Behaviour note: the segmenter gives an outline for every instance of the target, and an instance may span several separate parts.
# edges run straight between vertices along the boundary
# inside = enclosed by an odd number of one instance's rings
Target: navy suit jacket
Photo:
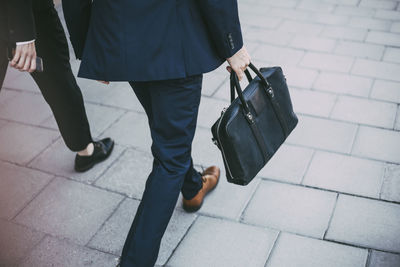
[[[63,0],[63,6],[64,14],[76,56],[82,61],[78,76],[93,79],[109,81],[148,81],[181,78],[211,71],[221,65],[226,59],[236,53],[243,45],[241,30],[239,21],[237,0],[94,0]]]

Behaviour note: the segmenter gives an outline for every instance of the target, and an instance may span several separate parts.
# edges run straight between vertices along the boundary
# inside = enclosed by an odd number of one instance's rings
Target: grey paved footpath
[[[240,13],[245,42],[256,66],[280,65],[286,75],[295,109],[300,119],[298,127],[270,162],[250,185],[243,187],[228,184],[224,176],[216,189],[210,194],[201,210],[193,214],[184,213],[179,200],[163,240],[157,264],[161,266],[242,267],[293,267],[400,267],[400,0],[239,0]],[[79,78],[93,132],[96,138],[107,136],[115,138],[117,145],[111,158],[87,173],[78,174],[73,171],[74,154],[66,149],[50,110],[29,75],[9,69],[0,97],[0,267],[27,266],[31,267],[54,266],[114,266],[142,195],[147,175],[151,168],[150,139],[146,115],[127,83],[113,83],[109,86]],[[221,155],[211,141],[210,127],[229,101],[228,75],[223,67],[205,75],[197,132],[193,146],[193,157],[198,168],[214,164],[222,165]],[[79,64],[72,54],[71,64],[76,74]]]

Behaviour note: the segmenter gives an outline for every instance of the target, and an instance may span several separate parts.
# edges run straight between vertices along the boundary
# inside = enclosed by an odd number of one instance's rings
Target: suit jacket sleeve
[[[12,43],[28,41],[36,39],[35,25],[34,20],[32,6],[32,0],[6,0],[7,16],[7,21],[9,41]]]
[[[243,47],[243,42],[239,18],[237,0],[197,0],[200,9],[203,17],[204,17],[211,36],[217,48],[218,54],[225,59],[232,56]]]
[[[89,26],[91,11],[92,0],[63,0],[62,3],[63,10],[66,23],[69,33],[71,42],[74,49],[75,54],[78,59],[81,59]]]

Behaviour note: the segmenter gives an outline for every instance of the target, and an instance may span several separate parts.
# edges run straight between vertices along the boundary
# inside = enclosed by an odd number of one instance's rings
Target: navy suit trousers
[[[193,198],[202,187],[201,174],[194,169],[191,154],[192,141],[195,133],[198,111],[201,95],[202,75],[195,75],[185,78],[159,81],[137,82],[130,83],[134,91],[145,110],[147,114],[153,142],[151,150],[154,158],[152,171],[148,177],[142,199],[124,245],[121,260],[121,267],[151,267],[155,265],[160,247],[160,243],[175,207],[180,191],[187,200]]]

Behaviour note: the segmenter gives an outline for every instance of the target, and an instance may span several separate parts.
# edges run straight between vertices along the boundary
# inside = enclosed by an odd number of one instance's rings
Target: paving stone
[[[317,35],[322,31],[323,27],[322,25],[318,25],[313,23],[294,21],[290,20],[285,20],[277,30],[281,32],[296,33],[300,33],[303,35],[312,35],[316,36]]]
[[[370,0],[361,0],[360,5],[361,6],[376,8],[381,9],[386,9],[391,10],[395,8],[397,4],[397,2],[395,1],[388,1]]]
[[[117,262],[115,256],[77,245],[66,240],[60,240],[50,236],[46,236],[41,242],[27,257],[19,266],[24,267],[39,266],[43,267],[62,266],[73,266],[77,267],[92,266],[100,267],[115,266]]]
[[[321,70],[325,70],[341,72],[345,72],[345,73],[349,72],[354,60],[354,59],[350,57],[327,54],[308,52],[301,61],[300,66],[313,68]]]
[[[372,89],[371,94],[371,98],[373,98],[392,102],[399,103],[400,101],[400,92],[399,87],[400,89],[400,84],[399,82],[395,82],[380,80],[376,80]]]
[[[73,181],[62,178],[56,178],[15,218],[16,222],[30,227],[57,237],[67,238],[78,244],[83,245],[87,243],[117,206],[122,199],[122,196]]]
[[[290,42],[290,46],[296,48],[314,51],[324,52],[328,52],[333,51],[333,50],[336,45],[336,40],[334,40],[326,38],[314,37],[301,36],[297,36]]]
[[[244,32],[243,33],[246,44],[246,40],[259,42],[269,44],[281,46],[286,46],[290,41],[293,38],[294,34],[285,32],[280,32],[278,31],[261,28],[250,28]]]
[[[318,151],[314,156],[310,166],[304,179],[303,184],[326,189],[371,197],[375,198],[379,198],[380,188],[382,184],[383,172],[384,168],[382,163],[374,161],[336,154]]]
[[[385,61],[389,62],[400,63],[400,50],[399,48],[395,48],[390,47],[386,48],[385,53],[383,59]]]
[[[130,149],[128,149],[119,157],[118,161],[113,164],[96,182],[96,185],[107,189],[125,194],[132,198],[141,199],[145,186],[146,180],[152,169],[153,157],[148,153]]]
[[[52,115],[50,108],[42,96],[38,94],[34,94],[26,92],[16,92],[16,96],[11,100],[5,103],[0,106],[0,117],[4,119],[30,124],[39,125],[43,121]]]
[[[372,83],[372,79],[345,74],[332,73],[328,72],[320,73],[313,86],[313,88],[318,90],[327,91],[339,94],[346,94],[358,96],[368,97],[371,87]]]
[[[29,166],[36,169],[51,173],[58,176],[67,177],[72,179],[78,181],[86,183],[91,183],[97,179],[119,156],[122,152],[124,148],[116,144],[112,153],[108,159],[101,163],[95,165],[90,171],[79,173],[74,170],[74,162],[76,153],[70,151],[66,146],[63,140],[59,138],[59,140],[46,149],[41,155],[31,162]]]
[[[400,107],[399,105],[398,109],[395,123],[394,128],[396,130],[400,130]]]
[[[256,178],[249,184],[245,187],[233,184],[227,182],[226,173],[222,165],[220,180],[217,187],[211,192],[207,196],[199,212],[201,214],[208,215],[212,217],[227,218],[233,220],[239,220],[240,216],[259,183],[260,179]],[[178,207],[182,209],[182,202],[180,198],[178,201]]]
[[[390,103],[372,100],[353,97],[349,96],[339,96],[335,105],[332,112],[332,118],[342,120],[375,126],[389,128],[393,128],[395,118],[397,109],[397,105],[393,103]]]
[[[214,94],[221,86],[225,82],[229,79],[228,71],[225,75],[220,74],[216,72],[212,72],[210,73],[204,74],[203,79],[202,91],[202,95],[210,96]]]
[[[326,26],[322,32],[320,36],[334,38],[342,40],[346,40],[363,41],[365,38],[367,34],[367,29],[353,28],[342,26]]]
[[[277,236],[277,232],[272,230],[255,227],[223,220],[204,217],[199,217],[186,235],[173,254],[167,265],[176,267],[183,266],[190,266],[194,267],[199,266],[227,266],[231,267],[238,266],[255,266],[253,267],[263,266],[272,248],[274,242]]]
[[[338,5],[335,9],[334,13],[337,14],[346,15],[357,16],[372,17],[375,15],[376,11],[376,9],[368,7],[352,6],[350,6]]]
[[[121,255],[123,246],[136,212],[139,202],[136,200],[126,199],[113,215],[103,226],[91,241],[90,240],[89,246],[99,250],[108,252],[117,255]],[[156,265],[164,265],[191,225],[197,216],[196,214],[191,214],[177,210],[175,210],[172,216],[162,240]]]
[[[334,193],[297,186],[266,181],[262,181],[246,210],[243,217],[244,222],[265,226],[281,230],[319,238],[323,237],[328,225],[336,200],[336,194]]]
[[[394,22],[391,27],[390,31],[393,32],[400,33],[400,22]]]
[[[330,14],[315,12],[309,17],[309,21],[311,21],[315,23],[318,23],[326,25],[338,25],[340,26],[348,24],[349,20],[349,16],[340,15],[336,14]]]
[[[107,95],[103,96],[104,97],[102,101],[103,104],[110,105],[119,108],[125,108],[134,111],[140,112],[144,112],[143,108],[132,89],[129,83],[123,82],[118,82],[114,84],[114,87],[109,90]]]
[[[308,167],[311,160],[313,154],[313,150],[311,149],[283,144],[274,156],[260,172],[258,175],[261,177],[265,177],[271,179],[293,183],[300,183]]]
[[[141,114],[133,112],[129,112],[125,114],[116,122],[102,134],[102,137],[106,137],[110,136],[119,144],[127,146],[133,146],[139,148],[144,151],[150,152],[150,148],[152,143],[147,117],[145,114]]]
[[[281,8],[276,7],[272,8],[269,8],[267,11],[269,15],[274,16],[275,16],[287,19],[299,21],[303,21],[307,20],[312,13],[312,11],[295,9]],[[274,3],[285,3],[282,1],[278,2],[274,0]],[[266,14],[265,10],[263,13]],[[250,8],[254,9],[252,6]]]
[[[400,205],[362,198],[343,195],[340,194],[331,223],[326,235],[326,239],[333,240],[344,243],[398,253],[400,250],[400,220]]]
[[[305,116],[299,116],[299,122],[296,128],[288,138],[287,142],[290,144],[297,144],[314,148],[329,150],[335,152],[349,153],[351,149],[356,133],[357,126],[353,124]]]
[[[3,84],[2,86],[6,88],[9,83],[13,82],[19,78],[23,73],[9,66],[8,66],[6,71],[6,75],[5,75]]]
[[[368,267],[398,267],[399,265],[400,259],[400,255],[378,251],[373,250],[370,256]]]
[[[0,266],[5,267],[9,266],[13,266],[17,263],[33,248],[40,242],[44,236],[44,233],[32,230],[23,226],[18,225],[8,221],[0,220]]]
[[[117,120],[123,115],[126,111],[119,109],[114,108],[90,103],[85,103],[85,108],[89,123],[92,136],[96,139],[99,135]],[[42,122],[41,126],[47,127],[49,128],[59,130],[56,122],[54,116],[51,116]]]
[[[377,19],[364,17],[354,17],[349,21],[349,26],[361,28],[369,30],[378,30],[385,31],[390,29],[391,22],[386,20]]]
[[[27,203],[49,183],[52,178],[50,175],[11,164],[0,162],[0,218],[11,220]]]
[[[267,28],[274,29],[278,27],[281,24],[282,20],[275,17],[267,17],[264,15],[251,14],[253,15],[249,16],[241,17],[241,24],[244,25],[253,26],[251,27]]]
[[[400,163],[400,132],[397,132],[388,130],[373,128],[372,127],[360,126],[354,145],[353,149],[352,154],[369,158],[374,159],[386,161],[396,163]]]
[[[335,6],[331,3],[323,2],[316,0],[302,0],[298,6],[296,7],[299,9],[303,9],[307,10],[312,11],[327,13],[332,12]]]
[[[210,129],[198,128],[195,135],[192,146],[192,157],[195,165],[200,165],[206,167],[214,165],[220,166],[218,167],[223,168],[223,162],[222,155],[220,151],[217,147],[212,141],[212,135]]]
[[[369,77],[373,77],[383,79],[395,81],[400,81],[400,76],[397,74],[400,73],[400,65],[391,63],[361,59],[356,59],[355,63],[352,69],[352,73],[355,74]]]
[[[393,201],[400,202],[400,165],[388,164],[385,166],[385,170],[383,179],[383,183],[380,196],[381,198],[389,201]]]
[[[398,11],[392,10],[388,10],[378,9],[376,12],[375,16],[376,18],[392,20],[396,20],[400,19],[400,13]]]
[[[341,55],[356,56],[354,57],[367,58],[371,59],[380,60],[381,59],[385,48],[383,45],[368,44],[364,43],[356,42],[341,41],[335,49],[335,53]]]
[[[0,159],[20,164],[26,164],[32,160],[36,156],[59,137],[58,132],[50,130],[14,123],[9,123],[0,129],[0,144],[2,144],[2,149],[0,149]]]
[[[119,256],[121,255],[123,246],[137,210],[140,201],[126,198],[118,208],[108,220],[101,227],[90,241],[87,246],[91,248],[113,254]]]
[[[377,31],[370,31],[367,36],[366,41],[372,43],[381,44],[390,46],[394,46],[399,47],[400,45],[400,35],[396,33],[383,32]]]
[[[262,3],[266,3],[268,6],[279,7],[293,8],[297,5],[299,1],[297,0],[288,0],[277,2],[278,1],[268,0],[266,1],[259,1]]]
[[[318,267],[322,266],[329,267],[364,267],[367,260],[368,254],[367,250],[339,244],[334,243],[285,233],[281,233],[278,239],[271,255],[267,262],[266,267],[277,267],[281,266],[302,267]]]
[[[40,91],[37,85],[31,76],[27,73],[21,73],[17,70],[10,67],[9,67],[7,71],[6,77],[5,77],[3,85],[4,88],[15,89],[33,92],[40,92]]]
[[[336,95],[333,94],[304,89],[292,89],[290,92],[291,97],[295,113],[296,112],[307,114],[328,117],[332,109],[335,104],[336,99]],[[310,103],[315,103],[314,105],[310,105]]]
[[[1,106],[5,105],[11,101],[13,101],[19,94],[19,92],[14,90],[10,90],[5,88],[2,88],[1,91],[0,104]]]
[[[306,68],[290,67],[285,67],[284,66],[283,71],[287,80],[287,84],[288,84],[290,88],[291,86],[308,89],[312,87],[312,85],[318,75],[318,72],[314,70],[304,69]]]
[[[264,44],[266,45],[259,46],[257,50],[253,53],[252,57],[256,58],[257,60],[275,64],[282,65],[291,65],[289,66],[295,65],[300,61],[304,54],[304,51],[289,48],[285,48]]]
[[[199,112],[197,122],[198,125],[204,127],[212,129],[211,128],[211,127],[216,121],[220,116],[223,109],[224,108],[229,106],[230,102],[215,99],[206,97],[202,97],[201,102],[200,100]]]

